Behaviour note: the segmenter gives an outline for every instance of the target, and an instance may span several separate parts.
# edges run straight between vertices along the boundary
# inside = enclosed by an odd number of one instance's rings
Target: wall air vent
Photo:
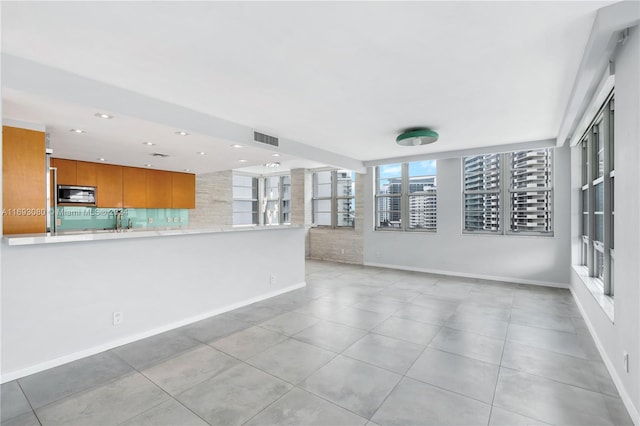
[[[272,136],[255,131],[254,132],[254,141],[278,147],[279,145],[279,141],[277,137]]]
[[[151,156],[159,158],[165,158],[170,156],[168,154],[158,153],[157,152],[155,153],[150,154]]]

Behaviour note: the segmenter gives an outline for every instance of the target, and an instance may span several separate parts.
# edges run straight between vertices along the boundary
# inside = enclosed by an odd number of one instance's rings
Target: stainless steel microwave
[[[96,187],[84,186],[57,185],[57,200],[58,204],[69,204],[96,205]]]

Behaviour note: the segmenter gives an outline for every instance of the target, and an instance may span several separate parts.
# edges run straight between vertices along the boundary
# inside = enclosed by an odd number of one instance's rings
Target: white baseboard
[[[634,405],[632,400],[622,382],[615,368],[613,363],[607,354],[595,331],[595,330],[574,290],[571,288],[571,293],[585,322],[608,371],[629,414],[632,420],[636,426],[640,426],[640,414]]]
[[[220,308],[149,330],[115,340],[47,361],[40,363],[18,370],[6,373],[0,378],[0,383],[4,383],[52,368],[90,356],[133,342],[165,332],[196,322],[257,302],[291,291],[307,286],[305,282],[300,283]]]
[[[511,283],[526,284],[558,288],[567,289],[571,287],[566,283],[558,283],[525,279],[509,277],[484,275],[479,274],[440,270],[435,269],[421,268],[399,265],[395,265],[369,262],[365,262],[364,265],[367,266],[381,267],[395,269],[444,275],[458,277],[471,278],[504,282]]]

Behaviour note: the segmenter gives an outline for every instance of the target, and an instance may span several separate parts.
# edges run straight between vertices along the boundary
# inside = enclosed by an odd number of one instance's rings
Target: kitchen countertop
[[[172,228],[145,228],[114,230],[72,230],[53,233],[29,234],[20,234],[3,236],[4,243],[10,246],[45,244],[90,241],[132,238],[161,237],[168,236],[183,235],[206,234],[228,232],[265,231],[272,230],[305,228],[301,225],[272,225],[270,226],[249,226],[227,227],[197,228],[186,227]]]

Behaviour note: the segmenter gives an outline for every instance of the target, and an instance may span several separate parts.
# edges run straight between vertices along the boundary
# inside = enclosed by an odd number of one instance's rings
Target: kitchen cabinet
[[[171,189],[172,185],[172,172],[157,170],[146,170],[146,208],[172,208],[172,193]]]
[[[46,215],[48,210],[46,204],[46,181],[45,166],[46,162],[45,145],[45,133],[16,127],[3,126],[3,141],[2,145],[3,161],[3,234],[40,233],[46,232]]]
[[[97,207],[106,208],[123,208],[123,167],[121,166],[105,164],[96,164],[97,174],[97,187],[96,191],[97,199]]]
[[[143,208],[147,207],[146,188],[146,174],[147,170],[145,169],[130,167],[123,167],[123,206],[126,208]]]
[[[195,175],[186,173],[172,173],[172,208],[178,208],[191,209],[195,208]]]
[[[76,166],[76,181],[77,185],[82,186],[90,186],[97,187],[97,171],[100,164],[91,162],[77,161]]]
[[[64,159],[56,158],[54,162],[55,166],[57,169],[57,181],[58,185],[77,185],[77,161]]]

